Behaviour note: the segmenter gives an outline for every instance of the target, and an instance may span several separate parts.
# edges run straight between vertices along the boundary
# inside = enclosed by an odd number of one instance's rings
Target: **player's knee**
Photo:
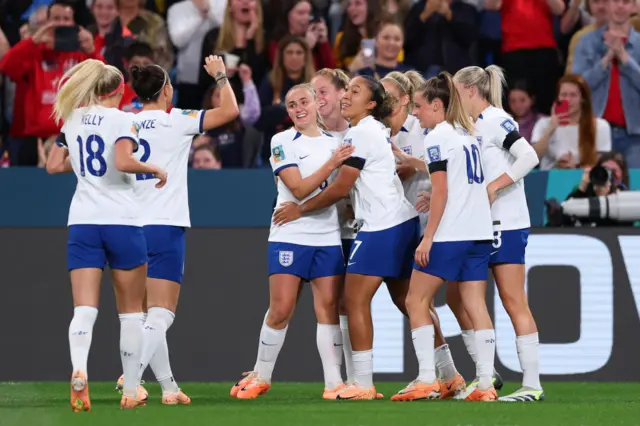
[[[318,298],[314,300],[314,308],[317,319],[319,323],[327,324],[331,324],[336,322],[338,318],[338,313],[339,305],[337,300],[333,300],[329,298]]]
[[[503,305],[508,314],[512,317],[517,316],[524,312],[528,311],[528,305],[527,300],[524,294],[519,294],[511,292],[501,292],[500,295]]]
[[[270,305],[267,318],[267,322],[270,327],[275,328],[281,328],[285,326],[289,321],[293,313],[294,308],[294,304],[284,303],[274,303]]]

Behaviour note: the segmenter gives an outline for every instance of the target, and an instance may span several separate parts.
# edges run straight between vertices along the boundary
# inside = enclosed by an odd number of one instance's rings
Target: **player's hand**
[[[487,186],[487,191],[490,204],[490,205],[494,205],[493,204],[497,198],[498,194],[498,191],[493,183],[492,183]]]
[[[427,213],[430,209],[430,205],[431,193],[424,191],[417,194],[418,200],[417,198],[416,207],[415,205],[416,209],[419,213]]]
[[[273,223],[276,225],[282,225],[293,221],[300,218],[302,215],[299,205],[295,203],[291,202],[285,202],[278,207],[275,211],[273,217]]]
[[[167,181],[168,176],[167,172],[162,169],[157,169],[159,170],[154,173],[153,174],[154,178],[160,179],[159,180],[159,181],[155,186],[156,188],[160,188],[164,187]]]
[[[205,63],[204,68],[211,77],[218,79],[226,76],[226,71],[224,63],[222,57],[218,56],[210,55],[207,57],[205,57]]]
[[[333,154],[330,160],[330,164],[332,169],[334,170],[341,166],[345,160],[349,158],[353,153],[355,149],[350,143],[345,145],[341,145]]]
[[[416,263],[422,268],[426,267],[429,262],[429,255],[433,242],[431,237],[424,236],[421,242],[416,250],[414,258]]]

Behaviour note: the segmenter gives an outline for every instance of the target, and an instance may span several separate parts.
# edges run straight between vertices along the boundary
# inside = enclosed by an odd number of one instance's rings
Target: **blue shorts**
[[[111,269],[128,270],[133,269],[147,262],[147,249],[142,227],[119,225],[70,225],[68,231],[67,262],[69,271],[76,269],[91,268],[103,269],[108,264]]]
[[[528,242],[528,238],[530,231],[529,227],[524,229],[499,231],[494,232],[493,248],[489,262],[491,265],[498,264],[525,264],[525,250]]]
[[[340,275],[344,275],[345,271],[345,265],[341,246],[307,246],[289,243],[279,242],[268,242],[268,274],[285,274],[294,275],[299,277],[306,281],[310,281],[317,278]]]
[[[413,268],[427,274],[442,278],[451,281],[483,281],[488,279],[488,266],[492,247],[490,239],[485,241],[464,241],[442,242],[433,242],[429,255],[429,262],[426,267],[422,268],[415,264]]]
[[[347,259],[349,258],[352,246],[353,246],[354,239],[342,239],[342,248],[343,256],[345,260],[345,267],[346,265]]]
[[[416,217],[391,228],[379,231],[367,232],[358,232],[353,243],[347,265],[347,272],[357,274],[387,278],[410,278],[411,274],[415,250],[418,244],[420,232],[420,218]]]
[[[148,266],[147,277],[172,281],[181,284],[183,278],[185,258],[186,242],[185,237],[186,233],[183,227],[163,225],[148,225],[143,228],[147,246],[148,254]]]

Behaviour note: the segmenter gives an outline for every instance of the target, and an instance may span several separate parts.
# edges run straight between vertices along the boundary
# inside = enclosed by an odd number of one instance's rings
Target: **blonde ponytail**
[[[56,123],[66,120],[72,113],[76,109],[83,106],[99,105],[100,98],[109,95],[117,95],[113,91],[118,89],[119,85],[124,82],[124,78],[121,72],[116,68],[94,59],[88,59],[74,66],[64,74],[59,84],[56,99],[53,110],[53,113]]]
[[[397,87],[400,92],[401,96],[409,96],[408,111],[411,112],[413,105],[413,97],[415,89],[412,81],[406,75],[398,71],[394,71],[389,73],[383,78],[382,78],[381,82],[388,81],[393,83]]]
[[[413,87],[414,91],[415,92],[419,91],[424,85],[426,80],[424,78],[418,71],[413,70],[409,70],[404,73],[405,76],[410,80]]]
[[[470,134],[474,134],[474,128],[473,123],[469,115],[464,112],[460,96],[455,86],[452,76],[448,73],[443,73],[449,90],[450,96],[449,104],[445,114],[445,118],[448,123],[455,127],[460,126],[466,130]]]
[[[499,67],[495,65],[491,65],[484,69],[476,66],[466,67],[458,71],[454,77],[455,81],[465,86],[473,86],[477,87],[480,97],[488,102],[492,106],[502,109],[503,87],[507,85],[503,70]]]

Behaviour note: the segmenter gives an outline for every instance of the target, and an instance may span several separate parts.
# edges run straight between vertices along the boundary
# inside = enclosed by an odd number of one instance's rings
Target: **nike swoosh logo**
[[[356,263],[357,262],[348,262],[348,266],[350,266]]]
[[[349,397],[341,397],[339,394],[338,396],[337,394],[336,399],[343,400],[348,400],[352,399],[356,397],[356,395]]]
[[[266,343],[263,341],[261,341],[262,344],[268,346],[276,346],[277,344],[278,343],[274,344],[270,344]]]
[[[496,250],[492,252],[491,251],[491,255],[497,254],[496,253],[500,250]]]
[[[301,155],[300,160],[302,160],[308,157],[310,155],[305,155],[307,156],[302,156]]]
[[[344,345],[342,344],[338,344],[334,343],[334,347],[339,347]]]
[[[451,390],[452,386],[451,384],[447,384],[447,389],[450,390]]]

